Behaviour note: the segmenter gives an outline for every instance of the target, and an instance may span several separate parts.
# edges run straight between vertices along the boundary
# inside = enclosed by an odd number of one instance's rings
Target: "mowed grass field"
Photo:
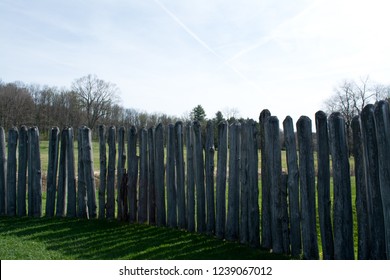
[[[237,243],[223,241],[211,236],[201,235],[173,229],[143,225],[122,223],[117,221],[95,220],[85,220],[58,218],[51,219],[13,218],[1,217],[0,222],[0,259],[288,259],[288,256],[271,254],[267,251],[252,248]],[[48,161],[48,141],[41,141],[41,161],[44,180],[44,190]],[[355,203],[356,196],[355,187],[355,178],[351,176],[354,226],[354,235],[355,248],[357,248],[357,223]],[[99,172],[99,149],[98,142],[93,142],[94,168],[97,177]],[[322,256],[321,243],[321,238],[317,213],[317,229],[320,257]],[[285,152],[282,151],[282,170],[287,170]],[[75,162],[77,171],[77,142],[75,142]],[[45,209],[45,190],[43,196],[43,210]],[[331,199],[333,199],[333,191],[331,187]],[[315,166],[317,166],[315,154]],[[261,196],[259,202],[261,206]]]

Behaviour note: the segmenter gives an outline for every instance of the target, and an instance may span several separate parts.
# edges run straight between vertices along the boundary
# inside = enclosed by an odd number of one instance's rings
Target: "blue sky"
[[[151,112],[160,112],[180,116],[200,104],[206,109],[207,117],[212,118],[218,110],[224,111],[228,108],[236,108],[241,116],[257,119],[261,110],[267,108],[282,121],[288,114],[296,121],[301,114],[313,118],[316,111],[323,108],[323,102],[344,79],[356,79],[369,75],[373,81],[390,85],[390,38],[388,29],[390,25],[388,1],[371,0],[365,1],[353,0],[196,0],[87,0],[83,1],[71,0],[0,0],[0,79],[6,82],[17,81],[69,87],[73,80],[88,74],[95,74],[100,78],[116,84],[121,90],[121,105]]]

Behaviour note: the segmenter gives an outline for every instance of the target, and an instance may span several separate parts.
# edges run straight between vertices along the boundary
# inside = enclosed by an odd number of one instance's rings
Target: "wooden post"
[[[56,216],[59,217],[64,217],[66,214],[66,208],[67,186],[68,184],[67,179],[67,173],[66,154],[67,136],[64,128],[61,133],[60,158],[59,156],[59,173],[58,184],[57,199]]]
[[[257,133],[256,124],[253,120],[249,120],[248,125],[248,179],[249,183],[248,198],[249,207],[248,205],[248,228],[249,236],[248,234],[249,242],[250,246],[255,247],[260,247],[260,237],[259,233],[260,227],[259,199],[258,171],[258,152]]]
[[[108,140],[107,138],[109,151],[108,158],[108,163],[107,186],[107,192],[106,217],[109,219],[115,219],[115,173],[116,151],[116,130],[115,126],[110,126],[108,132]]]
[[[267,120],[271,115],[269,110],[266,109],[261,112],[259,119],[260,127],[260,138],[261,160],[261,171],[262,193],[261,218],[261,246],[264,248],[269,249],[272,247],[271,226],[271,220],[270,197],[270,179],[268,167],[266,163],[265,156],[266,151],[265,148],[265,124]]]
[[[194,145],[195,173],[196,195],[196,206],[197,228],[197,232],[204,233],[206,229],[206,218],[205,197],[205,193],[204,170],[204,165],[202,143],[202,139],[200,123],[196,120],[193,124],[194,136]]]
[[[18,138],[18,130],[14,127],[9,130],[8,139],[8,149],[7,172],[7,216],[16,216],[16,184],[17,162],[16,157]]]
[[[389,104],[385,101],[381,101],[376,105],[375,112],[375,116],[376,134],[378,146],[378,156],[380,187],[382,201],[384,221],[385,241],[386,249],[386,253],[387,259],[390,259],[390,172],[389,174],[390,168],[390,119]]]
[[[318,199],[318,207],[320,227],[323,255],[323,259],[327,260],[334,259],[334,246],[331,216],[330,182],[330,161],[329,156],[330,152],[329,150],[327,116],[324,112],[318,111],[315,115],[317,142],[317,151],[318,173],[317,179]]]
[[[6,214],[6,205],[7,201],[6,190],[6,176],[7,174],[6,169],[7,163],[6,154],[5,135],[3,127],[0,127],[0,216]]]
[[[26,210],[26,194],[27,174],[28,152],[28,131],[26,126],[21,126],[19,131],[18,166],[18,184],[17,197],[18,201],[17,204],[17,208],[18,216],[26,216],[27,211]],[[53,203],[53,216],[54,214],[54,201]],[[57,144],[57,151],[58,149],[58,143]],[[57,141],[58,142],[58,138]]]
[[[82,147],[83,155],[83,160],[85,177],[87,190],[87,199],[89,218],[96,218],[97,215],[96,210],[97,206],[96,205],[96,189],[94,177],[93,162],[92,139],[91,135],[91,131],[88,127],[84,127],[82,133],[83,131],[82,137],[83,149]]]
[[[147,144],[147,131],[145,128],[140,130],[140,170],[139,189],[139,193],[138,216],[138,223],[146,223],[148,218],[148,212],[147,214],[148,206],[148,167]]]
[[[128,155],[128,163],[129,175],[128,186],[129,192],[128,190],[129,213],[129,221],[132,223],[137,221],[137,192],[138,170],[137,144],[137,131],[135,126],[131,126],[128,133],[128,150],[127,148]]]
[[[287,116],[283,123],[284,133],[284,137],[286,148],[286,154],[288,173],[287,183],[289,204],[290,221],[290,231],[291,253],[293,257],[298,257],[301,253],[302,249],[301,234],[301,221],[300,217],[299,196],[299,176],[298,165],[297,152],[296,137],[295,137],[293,121],[291,117]]]
[[[148,187],[149,193],[148,198],[149,212],[148,210],[149,216],[149,224],[151,225],[155,225],[156,223],[156,199],[155,176],[155,149],[154,142],[155,144],[154,135],[154,129],[149,127],[148,132],[148,147],[149,151],[148,156],[149,163],[148,164]]]
[[[180,121],[175,123],[175,146],[174,151],[175,149],[176,171],[176,182],[177,192],[178,222],[178,226],[181,230],[186,228],[186,213],[185,190],[185,178],[184,165],[183,142],[183,123]]]
[[[193,128],[191,123],[186,124],[186,138],[187,160],[187,227],[188,231],[193,232],[195,231],[195,188],[194,165],[194,141]]]
[[[241,150],[240,165],[241,163],[240,172],[240,209],[239,234],[240,242],[244,244],[248,244],[249,235],[248,228],[249,224],[248,219],[249,203],[249,175],[248,148],[249,136],[248,125],[246,121],[241,124]]]
[[[127,212],[125,215],[124,211],[125,205],[124,207],[125,199],[120,195],[123,195],[126,191],[121,189],[125,168],[126,159],[125,150],[125,131],[124,127],[120,127],[118,131],[118,152],[117,173],[117,203],[118,207],[117,218],[120,220],[124,220],[127,215]]]
[[[356,194],[356,210],[357,214],[358,234],[358,256],[357,256],[359,260],[367,260],[370,258],[369,237],[369,225],[367,207],[367,200],[366,185],[364,165],[364,154],[362,134],[361,129],[360,120],[359,116],[355,116],[352,121],[351,125],[353,134],[353,151],[355,166]]]
[[[206,229],[207,233],[211,234],[215,234],[215,213],[214,194],[215,190],[214,185],[214,127],[211,120],[207,122],[206,133],[205,158],[206,189],[207,214],[207,224]]]
[[[227,162],[228,140],[228,125],[226,121],[222,121],[218,126],[218,148],[217,169],[216,198],[216,237],[223,239],[225,236],[226,214],[226,190],[227,168]]]
[[[99,217],[100,219],[104,219],[106,214],[106,199],[107,175],[107,164],[106,143],[106,130],[104,125],[100,125],[99,128],[99,152],[100,170],[100,174],[99,179],[100,177],[99,192]]]
[[[74,137],[73,128],[69,127],[66,131],[67,135],[66,150],[67,160],[67,171],[68,191],[67,212],[67,216],[72,218],[77,216],[77,212],[76,207],[77,203],[76,190],[76,182],[74,156]]]
[[[89,218],[88,208],[87,201],[87,193],[85,176],[83,158],[83,147],[82,140],[83,128],[79,128],[78,131],[78,217],[81,218]]]
[[[318,259],[319,257],[316,224],[316,218],[315,177],[314,162],[312,138],[312,124],[310,119],[305,116],[301,116],[297,123],[297,128],[299,151],[299,164],[300,184],[301,206],[302,239],[303,243],[303,259]]]
[[[29,216],[36,217],[41,217],[42,213],[42,188],[41,165],[40,157],[39,136],[39,132],[37,127],[33,127],[29,129],[29,163],[28,167],[29,183]]]
[[[363,140],[363,144],[365,153],[364,158],[366,179],[367,207],[369,220],[370,248],[370,259],[386,259],[386,251],[383,208],[380,187],[378,156],[378,150],[375,125],[374,112],[374,106],[370,104],[364,107],[361,114],[361,120]]]
[[[164,157],[164,131],[161,123],[157,125],[155,132],[155,175],[156,197],[156,222],[157,226],[166,226],[166,218],[165,195],[165,188],[164,181],[165,183]]]
[[[59,127],[52,127],[50,134],[49,142],[48,161],[48,167],[47,184],[46,207],[46,217],[53,217],[55,209],[55,200],[57,184],[57,179],[58,159],[59,137]]]
[[[177,208],[176,195],[175,172],[175,155],[174,146],[175,142],[174,137],[174,126],[171,124],[169,124],[168,127],[167,151],[166,177],[167,195],[167,223],[169,227],[175,228],[177,225]]]
[[[345,123],[341,113],[332,113],[329,118],[329,141],[332,159],[333,170],[334,198],[333,223],[334,231],[334,255],[335,259],[354,259],[353,236],[352,205],[351,198],[350,172],[349,163],[349,154],[347,144],[347,139],[345,129]]]
[[[272,239],[272,251],[275,253],[283,253],[282,215],[281,204],[281,177],[282,173],[281,162],[281,152],[279,136],[279,122],[277,117],[271,116],[266,120],[265,127],[265,151],[264,155],[266,164],[268,167],[269,174],[270,192],[271,229]]]
[[[229,179],[228,202],[227,218],[226,229],[226,239],[230,241],[238,240],[239,236],[239,199],[240,191],[239,181],[240,155],[241,145],[240,141],[241,127],[240,123],[236,122],[230,125],[229,134]]]

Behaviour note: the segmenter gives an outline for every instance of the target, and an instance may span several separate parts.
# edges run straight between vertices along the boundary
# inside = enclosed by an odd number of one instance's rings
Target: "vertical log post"
[[[387,259],[390,259],[390,171],[390,125],[390,119],[389,104],[385,101],[381,101],[376,105],[375,112],[376,135],[377,139],[378,147],[379,170],[380,188],[383,209],[384,223],[385,238],[386,252]]]
[[[8,149],[7,172],[7,216],[16,216],[16,186],[17,160],[16,156],[18,139],[18,130],[14,127],[9,130],[8,139]]]
[[[272,247],[271,226],[271,220],[270,197],[270,182],[268,166],[266,162],[265,155],[266,151],[265,146],[265,124],[267,120],[271,115],[269,110],[266,109],[261,112],[259,119],[260,127],[260,138],[261,160],[261,180],[262,184],[261,217],[261,247],[269,249]]]
[[[137,221],[137,192],[138,170],[137,144],[137,131],[135,126],[131,126],[128,133],[128,150],[127,148],[128,156],[128,167],[129,171],[128,190],[129,214],[129,221],[132,223]]]
[[[47,185],[46,208],[46,217],[53,217],[55,209],[55,200],[57,185],[57,181],[58,159],[59,137],[59,127],[52,127],[50,134],[49,142],[48,161],[48,166]]]
[[[193,124],[194,134],[194,145],[195,173],[196,195],[196,206],[197,228],[197,232],[204,233],[206,229],[206,218],[205,197],[205,193],[204,170],[204,164],[203,155],[202,142],[201,127],[199,122],[195,121]]]
[[[302,237],[303,245],[303,259],[319,259],[318,244],[316,226],[316,219],[315,176],[312,137],[312,124],[310,119],[305,116],[301,116],[297,123],[297,128],[299,151],[299,164],[300,184],[301,206]]]
[[[185,174],[184,170],[185,166],[184,167],[183,140],[183,125],[180,121],[175,124],[175,147],[176,173],[176,184],[177,192],[178,222],[178,226],[181,230],[186,228],[186,213],[185,190]]]
[[[18,184],[17,197],[18,201],[17,204],[17,208],[18,216],[26,216],[27,211],[26,210],[26,195],[27,175],[28,153],[28,131],[26,126],[20,126],[19,137],[18,160]],[[57,155],[58,153],[58,130],[57,132]],[[52,215],[54,215],[54,200],[53,205]],[[55,197],[55,192],[54,195]]]
[[[126,157],[125,152],[125,131],[124,127],[120,127],[118,131],[118,151],[117,174],[117,206],[118,204],[117,213],[117,218],[120,220],[125,220],[127,213],[125,215],[124,211],[125,205],[124,206],[125,200],[125,198],[121,196],[126,193],[126,191],[122,189],[123,182],[122,181],[125,170]]]
[[[78,131],[78,164],[78,217],[81,218],[89,218],[88,208],[87,201],[87,193],[85,175],[84,169],[83,154],[83,147],[82,140],[83,128],[79,128]]]
[[[248,227],[248,216],[249,202],[248,204],[249,196],[249,180],[248,175],[249,177],[248,147],[249,138],[248,123],[244,121],[241,125],[241,150],[240,165],[241,163],[240,172],[240,211],[239,232],[240,242],[244,244],[248,243],[249,236]]]
[[[153,128],[149,128],[148,131],[148,151],[149,149],[148,158],[149,161],[148,166],[148,187],[149,193],[148,198],[149,212],[148,210],[149,218],[149,224],[151,225],[155,225],[156,223],[156,199],[155,176],[155,161],[154,130]]]
[[[164,176],[165,172],[164,167],[164,129],[161,123],[157,125],[155,132],[155,175],[156,197],[156,222],[157,226],[166,226],[166,217],[165,196],[165,186],[164,184],[165,180]]]
[[[140,170],[139,189],[139,193],[138,216],[138,223],[146,223],[148,218],[148,212],[147,214],[148,206],[148,168],[147,145],[147,131],[145,128],[140,130]]]
[[[226,191],[227,169],[227,162],[228,140],[228,125],[226,121],[222,121],[218,126],[218,145],[217,168],[216,199],[216,237],[223,239],[225,236],[226,214]]]
[[[298,257],[301,253],[302,249],[301,234],[301,221],[300,217],[299,196],[299,178],[298,163],[297,152],[296,137],[295,137],[293,121],[291,117],[287,116],[283,123],[284,133],[284,137],[286,148],[286,156],[288,172],[287,184],[289,204],[290,221],[290,231],[291,253],[293,257]]]
[[[214,192],[215,191],[214,184],[214,127],[212,121],[208,121],[206,129],[206,134],[205,157],[205,163],[206,185],[206,197],[207,215],[206,232],[209,234],[215,234],[215,215]]]
[[[7,164],[6,155],[5,134],[3,127],[0,127],[0,216],[6,214],[6,204],[7,200],[6,191],[6,173],[7,175],[6,168]]]
[[[174,127],[171,123],[168,126],[167,150],[166,178],[167,194],[167,223],[169,227],[175,228],[177,225],[177,207],[176,195],[175,172],[175,153],[174,148],[175,144],[174,135]]]
[[[98,194],[99,198],[99,219],[104,219],[106,214],[106,197],[107,175],[107,165],[106,142],[106,130],[104,125],[100,125],[99,128],[99,154],[100,170],[100,174],[99,179],[100,177],[99,192]]]
[[[327,116],[324,112],[318,111],[315,115],[316,130],[317,138],[317,155],[318,169],[317,182],[318,196],[318,207],[320,227],[323,255],[323,259],[328,260],[334,259],[334,245],[331,218],[330,180],[330,160],[329,156],[330,152],[329,150]]]
[[[68,193],[67,208],[67,216],[72,218],[77,216],[77,212],[76,207],[77,204],[76,189],[75,161],[74,152],[74,137],[73,128],[69,127],[66,131],[66,135],[67,139],[66,143],[67,169]]]
[[[334,188],[334,208],[333,212],[334,242],[334,255],[335,259],[354,259],[353,236],[352,206],[351,195],[350,172],[346,132],[344,119],[340,113],[332,113],[329,118],[329,141],[332,159]]]
[[[239,236],[239,200],[240,188],[239,184],[240,180],[239,174],[240,162],[240,155],[241,145],[240,141],[241,127],[240,123],[236,122],[230,125],[229,134],[229,179],[228,202],[227,216],[226,231],[226,239],[230,241],[238,240]]]
[[[42,213],[42,183],[41,164],[40,157],[39,136],[39,132],[37,127],[33,127],[29,129],[29,163],[28,167],[29,183],[29,216],[36,217],[41,217]]]
[[[91,132],[90,128],[84,127],[82,133],[82,139],[83,147],[82,149],[83,153],[83,157],[84,171],[86,183],[87,191],[87,198],[88,210],[89,218],[96,218],[97,214],[96,212],[97,208],[96,203],[96,188],[94,176],[93,161],[92,141]]]
[[[106,217],[109,219],[115,219],[115,173],[116,151],[116,130],[115,126],[110,126],[108,132],[108,140],[107,138],[109,151],[108,158],[108,162],[107,185],[107,202]]]
[[[353,136],[353,152],[355,169],[356,191],[356,210],[357,214],[358,234],[358,254],[357,258],[360,260],[368,260],[370,256],[369,239],[369,225],[367,207],[367,202],[366,185],[364,165],[364,152],[362,134],[361,129],[360,120],[359,116],[355,116],[352,120],[351,124]]]
[[[188,123],[186,126],[186,140],[187,162],[187,229],[191,232],[195,232],[195,189],[194,166],[194,137],[192,124]]]
[[[66,214],[66,208],[67,186],[68,185],[67,178],[67,172],[66,155],[67,135],[65,130],[64,128],[61,132],[61,139],[59,163],[59,167],[58,186],[57,197],[56,216],[59,217],[64,217]]]

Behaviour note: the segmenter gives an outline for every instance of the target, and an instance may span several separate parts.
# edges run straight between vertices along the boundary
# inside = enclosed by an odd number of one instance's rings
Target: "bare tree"
[[[98,120],[108,114],[113,104],[115,104],[118,99],[118,93],[119,91],[116,85],[105,81],[100,79],[95,75],[88,75],[75,80],[72,85],[72,90],[77,94],[81,107],[85,111],[86,115],[87,123],[87,127],[94,128]]]

